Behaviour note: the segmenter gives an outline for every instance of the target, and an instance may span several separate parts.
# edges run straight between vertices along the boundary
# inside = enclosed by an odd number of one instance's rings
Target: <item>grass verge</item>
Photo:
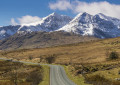
[[[64,66],[64,68],[69,79],[73,81],[75,84],[80,85],[92,85],[90,84],[85,84],[84,82],[84,78],[83,77],[79,75],[80,76],[74,76],[72,72],[70,72],[69,67],[71,66]]]
[[[43,80],[39,85],[49,85],[50,80],[49,77],[50,79],[49,75],[50,71],[49,73],[50,69],[50,67],[45,65],[42,65],[44,71],[43,74],[44,75]]]

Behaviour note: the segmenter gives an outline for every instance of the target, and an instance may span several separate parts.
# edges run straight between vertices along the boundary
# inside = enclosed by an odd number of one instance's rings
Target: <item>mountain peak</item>
[[[86,12],[82,12],[84,13],[80,13],[75,17],[82,17],[89,16],[93,16],[89,14]]]
[[[55,12],[54,12],[49,15],[50,16],[61,16]]]
[[[85,12],[83,12],[82,15],[84,16],[91,15],[89,13]]]
[[[57,15],[57,13],[55,12],[51,13],[54,15]]]
[[[102,13],[99,13],[96,15],[107,16]]]
[[[93,16],[89,14],[86,12],[82,13],[80,13],[70,22],[74,23],[72,22],[81,22],[86,23],[87,22],[91,22],[91,20]]]
[[[47,16],[43,18],[43,20],[54,17],[57,18],[62,16],[60,15],[55,12],[54,12],[52,13]]]

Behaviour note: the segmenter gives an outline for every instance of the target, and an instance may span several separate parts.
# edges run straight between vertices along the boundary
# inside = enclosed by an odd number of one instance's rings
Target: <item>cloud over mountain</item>
[[[12,18],[11,20],[11,24],[14,25],[20,24],[20,25],[24,24],[28,24],[42,20],[41,19],[41,18],[37,16],[33,16],[27,15],[26,16],[22,16],[22,17],[16,19]]]
[[[120,15],[120,11],[119,8],[120,10],[120,5],[113,4],[106,1],[96,2],[92,2],[88,3],[90,2],[85,2],[77,0],[72,0],[74,1],[68,0],[58,0],[55,2],[50,2],[49,4],[49,8],[53,10],[64,10],[64,11],[68,10],[72,10],[74,14],[75,13],[86,12],[93,15],[100,13],[103,13],[110,16],[115,17],[120,19],[119,13]]]

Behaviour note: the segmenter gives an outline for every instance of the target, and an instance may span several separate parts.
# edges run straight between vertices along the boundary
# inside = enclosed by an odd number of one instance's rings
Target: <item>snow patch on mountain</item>
[[[94,25],[90,24],[88,29],[87,27],[86,30],[85,30],[83,35],[93,35],[93,26]]]

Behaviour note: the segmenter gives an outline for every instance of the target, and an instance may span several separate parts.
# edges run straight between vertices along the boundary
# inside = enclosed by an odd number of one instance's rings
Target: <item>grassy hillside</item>
[[[40,57],[44,57],[43,58],[54,54],[56,57],[56,61],[54,62],[59,63],[70,63],[68,62],[77,63],[82,63],[80,62],[84,63],[85,62],[90,63],[105,62],[106,60],[106,52],[111,51],[113,50],[118,52],[119,54],[120,50],[120,39],[118,38],[114,38],[112,39],[108,39],[95,41],[83,42],[75,44],[65,45],[53,47],[37,49],[25,49],[9,51],[1,51],[0,54],[1,57],[13,58],[25,60],[29,60],[29,57],[33,57],[33,59],[31,60],[35,61],[39,60]]]
[[[79,81],[75,81],[80,79],[80,81],[95,85],[120,85],[120,83],[118,80],[120,76],[120,68],[119,70],[120,64],[120,59],[114,60],[108,60],[108,53],[113,52],[117,52],[119,55],[120,53],[120,37],[116,38],[108,39],[106,39],[101,40],[84,42],[73,44],[57,46],[53,47],[34,49],[21,49],[9,51],[2,51],[0,52],[0,56],[3,57],[11,58],[19,60],[35,62],[47,63],[46,58],[51,56],[55,57],[55,59],[54,63],[58,64],[71,65],[67,67],[66,71],[69,72],[68,75],[72,75],[68,77],[74,76],[75,77],[76,75],[76,80],[74,79],[72,80],[77,82]],[[80,71],[84,69],[83,73]],[[84,78],[85,80],[85,81],[83,80]],[[102,83],[102,84],[100,83],[101,81]],[[99,80],[96,80],[97,79]]]
[[[60,45],[66,44],[70,44],[74,43],[87,41],[91,40],[95,40],[98,39],[93,37],[87,36],[83,36],[85,37],[71,33],[61,32],[31,32],[33,33],[21,34],[16,34],[2,41],[0,41],[0,49],[3,50],[7,49],[8,50],[18,49],[23,48],[21,49],[26,48],[39,48],[48,47]]]

